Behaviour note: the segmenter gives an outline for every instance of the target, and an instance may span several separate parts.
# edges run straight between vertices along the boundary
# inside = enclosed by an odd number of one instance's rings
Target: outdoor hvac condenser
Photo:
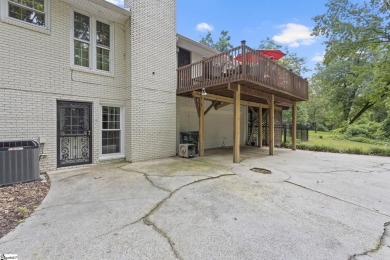
[[[32,181],[40,179],[39,172],[39,146],[38,142],[31,140],[27,140],[25,141],[0,141],[0,185],[6,185],[16,183]]]
[[[179,156],[182,157],[186,158],[190,158],[194,157],[195,153],[195,145],[193,144],[180,144],[179,147]]]

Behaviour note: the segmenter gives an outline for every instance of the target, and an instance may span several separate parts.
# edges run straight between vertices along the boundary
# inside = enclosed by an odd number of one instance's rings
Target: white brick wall
[[[126,112],[126,129],[132,129],[126,132],[126,138],[129,142],[126,148],[126,156],[128,161],[136,161],[162,157],[172,156],[176,154],[176,30],[175,26],[176,6],[175,0],[125,0],[125,7],[131,7],[131,19],[130,34],[127,39],[131,45],[128,61],[127,76],[129,80],[128,85]]]
[[[127,90],[126,79],[126,24],[114,23],[115,47],[114,60],[115,72],[114,76],[104,76],[93,73],[71,70],[70,65],[70,54],[71,6],[63,1],[57,0],[51,0],[50,21],[50,32],[43,33],[23,27],[0,21],[0,136],[0,140],[8,139],[45,138],[44,152],[49,156],[41,161],[40,170],[44,171],[56,169],[56,100],[67,100],[89,102],[93,102],[93,163],[99,162],[100,132],[100,102],[125,103]]]

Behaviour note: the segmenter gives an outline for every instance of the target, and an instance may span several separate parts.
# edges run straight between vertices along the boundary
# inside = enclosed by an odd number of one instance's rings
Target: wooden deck
[[[270,99],[273,94],[276,102],[283,104],[291,104],[308,99],[308,84],[307,80],[295,74],[291,71],[281,66],[274,61],[265,57],[255,50],[250,48],[244,43],[240,46],[228,51],[176,69],[178,74],[177,91],[177,95],[192,97],[193,92],[202,90],[204,88],[208,93],[225,97],[234,98],[234,92],[230,91],[232,86],[241,85],[241,100],[267,104],[266,100]]]
[[[257,107],[259,121],[262,122],[263,109],[268,109],[269,125],[269,154],[274,155],[274,124],[275,110],[290,107],[292,112],[292,149],[296,150],[296,137],[297,103],[308,99],[308,81],[262,55],[257,51],[246,46],[245,41],[242,41],[242,45],[233,49],[188,65],[178,68],[177,96],[194,98],[199,120],[199,155],[204,156],[205,115],[213,108],[216,110],[227,105],[233,104],[233,126],[234,132],[233,141],[233,163],[240,163],[240,117],[241,111],[240,106]],[[206,109],[205,100],[212,101]],[[262,131],[259,132],[258,140],[262,140]]]

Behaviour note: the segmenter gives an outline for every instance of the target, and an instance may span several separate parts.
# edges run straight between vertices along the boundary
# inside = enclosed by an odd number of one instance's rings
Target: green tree
[[[207,36],[201,37],[201,38],[199,42],[205,45],[222,52],[226,51],[232,48],[233,48],[233,46],[230,42],[231,38],[228,34],[228,31],[223,30],[222,29],[221,34],[217,42],[215,44],[210,31],[205,35]]]
[[[337,107],[342,110],[341,119],[352,124],[372,108],[382,105],[389,100],[390,84],[390,4],[388,0],[370,0],[355,2],[348,0],[329,0],[326,5],[327,9],[326,13],[313,18],[316,24],[312,34],[316,36],[326,36],[326,51],[324,65],[318,69],[318,77],[321,81],[327,93]]]
[[[302,106],[306,107],[308,115],[308,122],[317,133],[317,129],[322,130],[320,131],[327,130],[329,127],[330,123],[328,119],[329,115],[327,107],[326,99],[322,98],[324,97],[321,82],[314,77],[309,80],[309,97],[310,97],[308,101],[302,103]]]
[[[212,38],[212,37],[210,30],[206,35],[206,36],[201,37],[200,41],[199,41],[200,43],[210,47],[213,48],[214,48],[214,42]]]

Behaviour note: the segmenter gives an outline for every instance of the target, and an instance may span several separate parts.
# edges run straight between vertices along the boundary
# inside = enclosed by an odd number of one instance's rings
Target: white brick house
[[[43,155],[40,164],[41,171],[51,170],[61,167],[99,162],[112,159],[125,159],[129,162],[176,155],[176,55],[175,0],[126,0],[124,10],[102,0],[38,0],[30,1],[0,0],[0,135],[0,140],[31,139],[40,139]]]
[[[176,155],[181,132],[198,132],[199,155],[204,156],[204,148],[234,146],[234,162],[239,162],[239,146],[249,143],[248,122],[248,113],[257,114],[259,125],[266,116],[269,125],[262,135],[263,127],[258,127],[257,144],[261,147],[265,138],[273,155],[275,122],[281,119],[281,110],[292,107],[294,126],[292,130],[293,149],[295,149],[296,102],[307,100],[308,82],[246,46],[243,40],[242,45],[227,52],[220,53],[176,33],[176,0],[125,0],[125,9],[120,8],[103,0],[0,0],[0,140],[37,139],[41,145],[40,171],[45,171],[85,164],[98,163],[111,160],[125,160],[131,162],[172,156]],[[255,57],[257,61],[247,60],[247,55]],[[200,94],[207,89],[209,93],[206,97]]]

